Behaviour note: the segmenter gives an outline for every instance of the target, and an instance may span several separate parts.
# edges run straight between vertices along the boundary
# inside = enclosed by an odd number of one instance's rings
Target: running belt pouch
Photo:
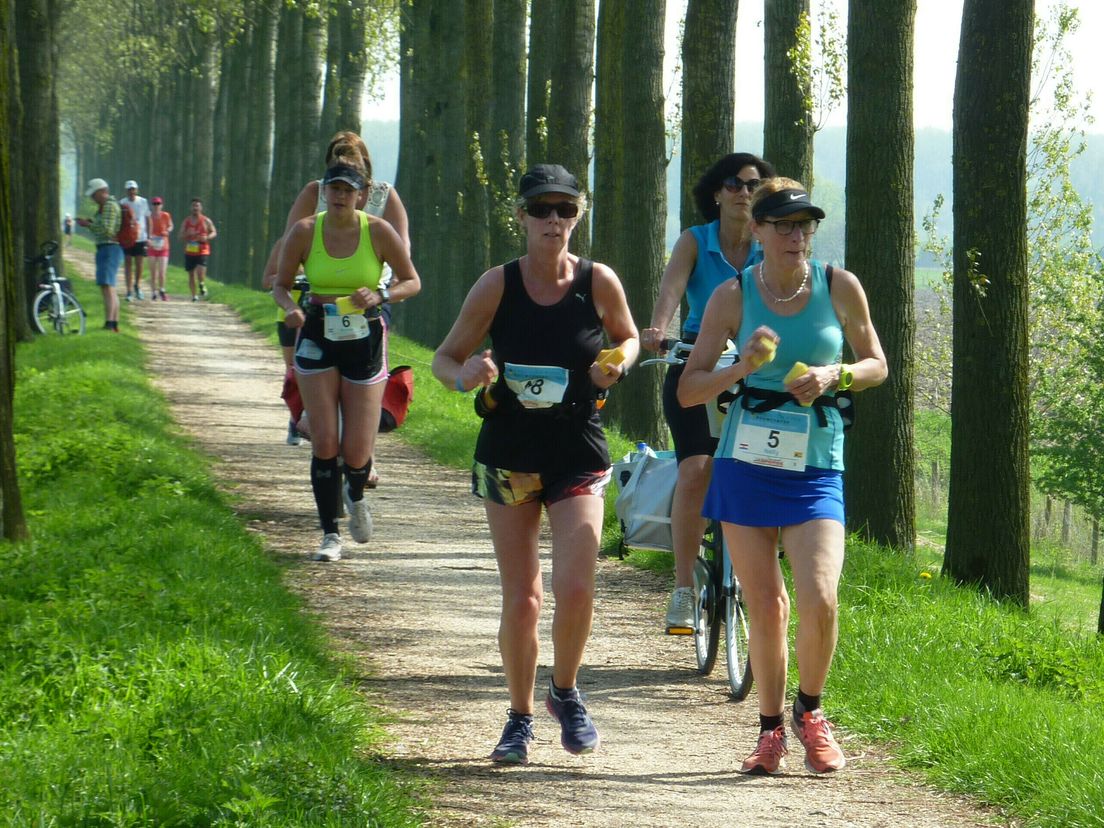
[[[614,479],[620,490],[615,502],[615,511],[621,523],[625,544],[631,548],[673,551],[673,545],[670,514],[677,477],[677,460],[673,452],[663,451],[653,456],[647,453],[632,452],[613,466]]]

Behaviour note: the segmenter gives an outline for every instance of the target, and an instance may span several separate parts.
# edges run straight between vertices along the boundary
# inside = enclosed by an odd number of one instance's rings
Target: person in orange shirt
[[[163,209],[163,200],[159,195],[151,199],[151,211],[149,221],[150,228],[147,249],[147,256],[149,260],[151,300],[160,299],[165,302],[167,298],[164,288],[166,269],[169,255],[170,239],[174,227],[171,214]]]

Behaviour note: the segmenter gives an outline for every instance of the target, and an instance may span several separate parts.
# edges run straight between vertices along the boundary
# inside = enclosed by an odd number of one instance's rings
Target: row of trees
[[[662,82],[664,0],[333,0],[195,0],[155,4],[150,0],[0,1],[20,48],[9,50],[8,105],[23,116],[13,185],[15,240],[29,250],[57,228],[57,137],[63,124],[78,151],[80,180],[99,174],[114,182],[133,176],[179,205],[195,194],[205,198],[223,230],[218,277],[254,285],[297,187],[320,172],[322,143],[338,128],[359,129],[360,96],[370,74],[398,60],[402,84],[399,189],[410,213],[413,253],[428,289],[398,316],[403,332],[431,345],[439,341],[468,287],[485,267],[515,255],[521,246],[509,201],[525,163],[559,160],[581,177],[591,194],[592,214],[573,239],[577,251],[609,263],[622,275],[636,320],[648,320],[663,264],[667,127]],[[1032,0],[965,0],[955,101],[954,353],[951,388],[954,434],[946,572],[963,582],[982,582],[1000,596],[1027,604],[1029,359],[1025,181],[1033,6]],[[859,418],[849,446],[849,514],[858,531],[900,549],[913,544],[913,152],[911,102],[915,1],[849,0],[846,42],[848,106],[846,263],[864,277],[874,319],[890,359],[890,383],[858,398]],[[681,59],[682,222],[695,223],[688,189],[706,164],[733,149],[736,0],[687,0]],[[833,54],[829,45],[811,43],[808,0],[771,0],[764,23],[766,78],[764,153],[782,173],[812,184],[815,58]],[[626,432],[650,440],[661,437],[657,376],[640,370],[621,387],[607,411]],[[20,334],[21,314],[8,312],[5,344]],[[5,273],[18,309],[20,281]]]

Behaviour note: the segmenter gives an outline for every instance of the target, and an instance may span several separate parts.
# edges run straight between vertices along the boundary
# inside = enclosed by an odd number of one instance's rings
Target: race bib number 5
[[[805,471],[808,450],[810,421],[810,414],[777,410],[757,414],[741,409],[732,454],[734,459],[762,466],[798,471]]]
[[[340,314],[337,304],[324,304],[324,335],[326,339],[333,341],[343,341],[363,339],[369,335],[369,322],[362,312],[356,313]]]
[[[506,362],[504,376],[508,387],[512,390],[525,408],[546,408],[562,402],[568,385],[569,374],[567,369],[559,366],[540,366],[522,365]]]

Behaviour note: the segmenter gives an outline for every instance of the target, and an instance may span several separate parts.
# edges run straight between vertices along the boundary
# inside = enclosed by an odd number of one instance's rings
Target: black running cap
[[[338,181],[346,183],[357,190],[363,189],[365,185],[365,180],[361,173],[353,167],[343,164],[337,164],[328,168],[323,179],[323,186]]]
[[[559,164],[539,164],[533,166],[522,176],[519,187],[519,194],[521,198],[528,199],[546,193],[562,193],[575,197],[581,196],[576,177]]]
[[[757,222],[766,217],[779,218],[803,211],[809,212],[815,219],[823,219],[827,216],[822,209],[812,204],[808,193],[803,190],[790,188],[781,190],[765,197],[756,202],[752,208],[752,216]]]

